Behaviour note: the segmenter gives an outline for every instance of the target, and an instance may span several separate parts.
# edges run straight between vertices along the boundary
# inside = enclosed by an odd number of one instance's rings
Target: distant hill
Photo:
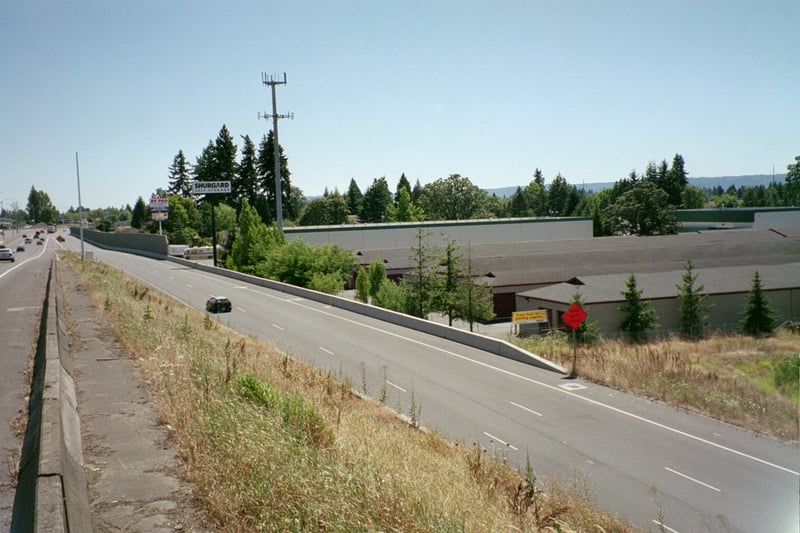
[[[777,183],[781,183],[785,181],[785,174],[761,174],[757,175],[709,177],[688,178],[689,184],[698,187],[705,189],[711,189],[718,186],[725,190],[732,186],[739,187],[746,186],[751,187],[761,185],[767,186],[773,180]],[[596,192],[613,187],[615,182],[578,183],[569,183],[590,192]],[[485,189],[491,195],[493,194],[499,197],[510,197],[516,192],[517,186]],[[524,187],[527,183],[520,186]]]

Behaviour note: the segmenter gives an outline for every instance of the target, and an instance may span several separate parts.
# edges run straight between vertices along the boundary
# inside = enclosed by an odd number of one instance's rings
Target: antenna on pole
[[[274,169],[275,181],[276,207],[276,216],[277,226],[279,231],[283,231],[282,200],[280,158],[280,149],[278,139],[278,119],[293,118],[293,113],[282,115],[277,113],[276,85],[286,85],[286,74],[284,71],[283,76],[283,81],[276,80],[275,76],[262,73],[262,84],[270,86],[272,99],[272,114],[262,113],[258,113],[258,118],[273,119],[273,142],[275,171]]]

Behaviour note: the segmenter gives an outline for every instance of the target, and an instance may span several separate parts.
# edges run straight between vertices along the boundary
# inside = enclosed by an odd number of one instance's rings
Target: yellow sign
[[[546,309],[539,309],[537,310],[533,310],[513,312],[512,315],[512,322],[546,322],[548,321]]]

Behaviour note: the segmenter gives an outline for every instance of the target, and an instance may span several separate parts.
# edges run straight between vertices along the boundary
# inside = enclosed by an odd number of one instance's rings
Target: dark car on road
[[[5,248],[0,248],[0,261],[9,261],[13,262],[15,261],[14,254],[11,249]]]
[[[231,302],[227,297],[223,296],[214,296],[209,299],[206,303],[206,310],[211,313],[223,313],[232,311],[232,306]]]

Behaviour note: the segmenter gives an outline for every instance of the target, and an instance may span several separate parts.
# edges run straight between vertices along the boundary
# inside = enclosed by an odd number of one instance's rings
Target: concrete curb
[[[62,299],[59,293],[58,268],[54,258],[50,272],[46,318],[41,325],[45,333],[44,353],[37,353],[37,357],[44,357],[44,381],[41,393],[41,418],[39,432],[39,450],[35,489],[35,509],[31,531],[43,532],[93,531],[88,493],[88,484],[84,469],[80,425],[74,381],[65,358],[60,357],[69,347]]]

